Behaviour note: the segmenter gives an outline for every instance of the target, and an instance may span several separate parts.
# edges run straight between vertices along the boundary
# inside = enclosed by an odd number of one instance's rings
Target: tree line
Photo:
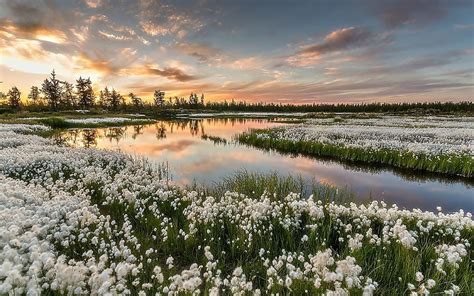
[[[40,87],[32,86],[27,97],[27,104],[22,103],[20,90],[14,85],[6,94],[0,93],[0,99],[7,107],[6,111],[17,111],[23,109],[34,111],[54,111],[80,109],[95,109],[115,111],[141,111],[179,109],[195,109],[213,111],[267,112],[394,112],[427,111],[431,110],[445,112],[474,112],[474,103],[471,101],[457,102],[391,103],[334,104],[305,104],[301,105],[268,103],[250,103],[243,101],[206,102],[204,94],[199,95],[192,92],[188,98],[175,96],[166,98],[164,91],[158,89],[154,91],[152,102],[147,102],[132,92],[125,96],[114,88],[105,87],[96,94],[93,88],[91,79],[79,77],[74,84],[57,79],[54,69],[49,77],[44,80]]]
[[[105,110],[117,111],[128,110],[143,110],[153,108],[165,109],[166,108],[180,108],[193,109],[204,108],[205,102],[204,93],[199,98],[196,93],[192,92],[188,98],[180,97],[173,97],[165,98],[165,92],[160,90],[154,90],[153,102],[144,102],[144,100],[132,92],[125,96],[114,88],[106,87],[97,93],[94,92],[91,79],[79,77],[74,84],[57,79],[54,69],[49,77],[44,80],[40,87],[36,86],[32,86],[27,96],[27,104],[23,104],[21,100],[21,91],[14,85],[6,94],[0,93],[0,100],[4,102],[11,111],[17,111],[23,109],[39,111],[56,111],[78,109],[88,109],[95,108]]]

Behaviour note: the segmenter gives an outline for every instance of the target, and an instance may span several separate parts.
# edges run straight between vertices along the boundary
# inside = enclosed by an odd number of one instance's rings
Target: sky
[[[372,102],[455,101],[474,100],[474,1],[454,0],[337,0],[288,1],[272,0],[207,1],[97,0],[0,0],[0,91],[5,92],[12,86],[18,86],[25,98],[32,85],[40,85],[54,68],[60,80],[74,82],[79,76],[91,78],[97,91],[107,86],[117,89],[124,95],[133,92],[145,99],[151,99],[154,89],[164,90],[167,96],[189,96],[190,92],[204,93],[208,100],[219,101],[231,99],[280,103],[349,103]]]

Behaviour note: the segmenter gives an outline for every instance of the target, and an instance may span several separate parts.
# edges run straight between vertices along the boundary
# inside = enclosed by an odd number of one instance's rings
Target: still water
[[[456,211],[460,209],[474,213],[474,184],[473,180],[409,173],[389,168],[378,168],[363,166],[356,166],[341,162],[265,151],[239,144],[233,141],[234,136],[249,129],[270,127],[284,124],[264,119],[209,119],[158,121],[154,124],[146,125],[108,128],[67,130],[55,136],[71,145],[79,147],[85,146],[122,151],[133,155],[144,156],[151,161],[160,164],[167,161],[174,183],[188,185],[194,182],[202,184],[212,184],[240,169],[255,172],[277,172],[283,175],[300,175],[308,184],[319,183],[347,189],[357,194],[359,200],[366,200],[369,196],[373,199],[382,200],[390,204],[394,203],[408,209],[417,208],[434,211],[438,205],[446,211]]]

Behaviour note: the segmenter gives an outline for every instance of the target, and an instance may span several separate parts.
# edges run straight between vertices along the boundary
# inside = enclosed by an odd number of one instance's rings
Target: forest
[[[174,110],[186,109],[208,111],[255,112],[371,112],[375,113],[384,112],[434,112],[455,112],[470,113],[474,112],[474,105],[473,101],[451,102],[425,102],[403,103],[382,103],[378,102],[355,104],[344,103],[332,104],[293,104],[254,102],[248,102],[244,100],[233,99],[229,101],[206,101],[204,93],[199,96],[193,91],[188,98],[175,96],[166,97],[166,93],[158,88],[154,91],[152,101],[145,100],[132,92],[125,95],[114,88],[106,87],[98,92],[94,91],[93,84],[90,78],[79,77],[74,84],[59,80],[54,70],[49,77],[44,80],[41,86],[32,86],[24,101],[22,98],[22,93],[15,85],[5,94],[0,92],[0,113],[9,113],[23,110],[32,112],[78,110],[91,109],[118,112],[142,112]]]

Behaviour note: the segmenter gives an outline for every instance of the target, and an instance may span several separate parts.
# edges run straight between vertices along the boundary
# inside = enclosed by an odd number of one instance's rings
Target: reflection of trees
[[[113,128],[109,128],[105,131],[104,135],[111,143],[113,139],[114,140],[115,140],[117,144],[121,138],[125,135],[126,129],[125,127],[111,127]]]
[[[60,133],[56,133],[51,136],[52,142],[56,145],[64,146],[65,145],[70,145],[75,146],[77,143],[78,138],[80,134],[80,130],[76,129],[72,130],[68,130]]]
[[[132,138],[135,139],[136,139],[137,136],[142,134],[143,133],[142,131],[144,127],[143,125],[135,125],[137,126],[133,126],[133,133]]]
[[[158,139],[162,139],[166,138],[166,130],[167,130],[165,125],[164,122],[159,123],[161,124],[157,124],[155,125],[156,129],[156,138]]]
[[[67,133],[62,134],[60,133],[56,134],[53,134],[51,137],[52,142],[56,145],[60,146],[64,146],[68,144],[68,137]]]
[[[199,121],[197,120],[193,120],[189,121],[189,127],[191,135],[195,136],[196,135],[198,134],[199,130]]]
[[[97,137],[98,133],[96,129],[86,129],[88,130],[83,130],[82,134],[82,138],[83,146],[89,148],[89,147],[93,147],[97,145]]]
[[[80,130],[76,129],[74,130],[70,130],[68,134],[69,134],[70,138],[69,141],[71,144],[71,142],[75,145],[77,142],[79,138],[80,134]]]

